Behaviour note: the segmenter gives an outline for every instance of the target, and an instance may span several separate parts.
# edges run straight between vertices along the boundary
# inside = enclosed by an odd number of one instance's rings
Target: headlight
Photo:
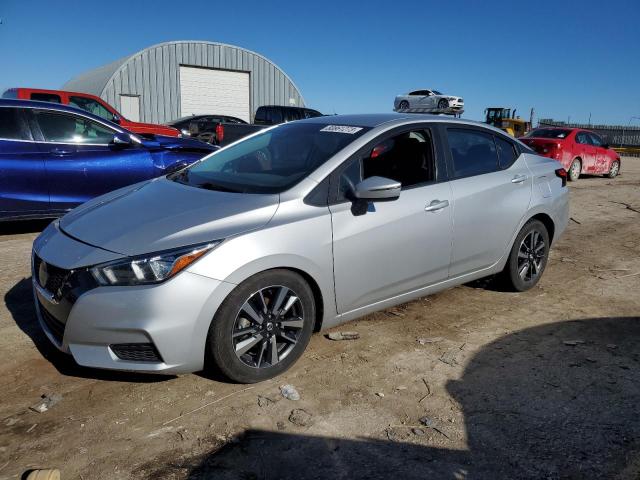
[[[90,272],[100,286],[127,286],[159,283],[171,278],[218,245],[220,241],[141,256],[116,261],[98,265],[90,268]]]

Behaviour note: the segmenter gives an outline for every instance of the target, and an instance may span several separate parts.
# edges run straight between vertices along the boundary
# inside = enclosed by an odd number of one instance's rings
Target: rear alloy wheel
[[[529,220],[524,226],[516,238],[503,273],[503,277],[508,287],[513,290],[521,292],[529,289],[536,285],[541,277],[547,263],[550,245],[548,232],[544,224],[538,220]]]
[[[607,175],[610,178],[614,178],[618,175],[620,167],[620,162],[616,160],[617,161],[615,161],[611,163],[609,171]]]
[[[402,101],[401,101],[398,107],[399,110],[409,109],[409,105],[408,101],[404,100]]]
[[[449,104],[448,100],[444,99],[440,99],[438,103],[438,109],[443,110],[449,108]]]
[[[312,291],[304,279],[297,274],[287,270],[271,270],[255,275],[238,286],[223,303],[216,315],[210,328],[208,346],[210,355],[217,368],[226,376],[232,380],[243,383],[254,383],[274,377],[288,369],[301,355],[305,349],[312,333],[315,317],[315,307]]]
[[[577,159],[574,159],[569,169],[568,174],[568,179],[571,181],[576,181],[579,179],[581,172],[582,165],[580,159],[575,158]]]

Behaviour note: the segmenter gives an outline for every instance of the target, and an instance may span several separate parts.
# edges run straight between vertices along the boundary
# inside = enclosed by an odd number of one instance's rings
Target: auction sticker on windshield
[[[319,131],[324,132],[334,132],[339,133],[354,134],[362,130],[362,127],[345,126],[339,125],[327,125]]]

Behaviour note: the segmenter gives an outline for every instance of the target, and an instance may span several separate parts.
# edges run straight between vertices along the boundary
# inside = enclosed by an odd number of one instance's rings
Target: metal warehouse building
[[[72,79],[63,86],[64,90],[84,92],[99,96],[117,109],[127,118],[134,121],[161,123],[192,114],[217,114],[234,116],[250,121],[255,110],[261,105],[281,105],[304,106],[304,101],[298,89],[288,76],[272,62],[258,53],[226,44],[198,41],[177,41],[154,45],[130,56],[87,72]]]

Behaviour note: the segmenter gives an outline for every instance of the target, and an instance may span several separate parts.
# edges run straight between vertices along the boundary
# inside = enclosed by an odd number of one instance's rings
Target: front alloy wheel
[[[236,356],[246,365],[257,368],[267,368],[276,365],[287,357],[295,347],[301,334],[304,323],[304,313],[300,299],[294,291],[282,285],[266,287],[251,295],[243,305],[237,315],[232,335]]]
[[[244,383],[254,383],[277,376],[289,368],[302,354],[308,343],[314,327],[316,310],[313,293],[309,285],[299,274],[289,270],[275,269],[259,273],[245,280],[230,293],[219,308],[210,326],[207,345],[207,361],[233,381]]]

